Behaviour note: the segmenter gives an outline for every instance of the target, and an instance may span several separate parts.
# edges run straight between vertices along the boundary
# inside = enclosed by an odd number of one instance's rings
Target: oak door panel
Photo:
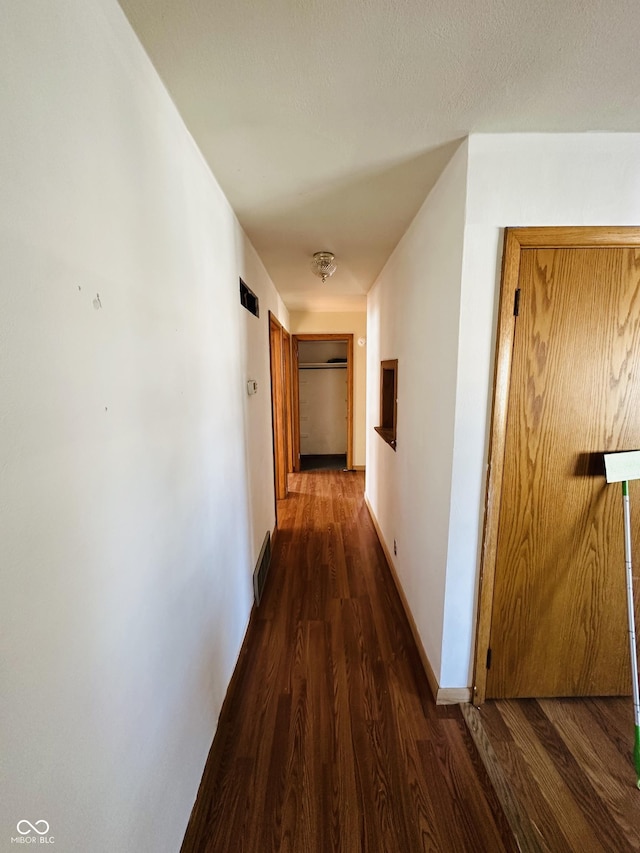
[[[288,451],[287,446],[285,369],[283,336],[284,332],[283,328],[276,318],[270,311],[269,318],[270,368],[271,378],[272,416],[274,460],[274,470],[275,492],[276,501],[286,498],[288,493],[287,484]]]
[[[516,320],[509,398],[490,643],[492,663],[487,675],[487,697],[614,695],[630,693],[626,615],[621,501],[619,487],[607,486],[600,472],[602,452],[640,448],[640,251],[627,248],[523,249],[521,254],[519,315]],[[640,543],[640,493],[631,485],[634,539]]]

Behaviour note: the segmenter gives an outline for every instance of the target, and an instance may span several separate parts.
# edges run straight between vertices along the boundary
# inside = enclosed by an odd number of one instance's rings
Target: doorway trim
[[[286,498],[288,493],[287,482],[288,477],[287,422],[287,416],[288,408],[287,399],[290,395],[290,388],[287,390],[286,373],[285,336],[288,343],[289,335],[274,314],[270,310],[269,315],[269,348],[270,370],[274,474],[274,491],[276,511],[276,526],[278,519],[278,501]]]
[[[515,325],[514,300],[519,281],[521,252],[527,248],[640,248],[640,227],[583,227],[550,227],[506,228],[505,233],[495,352],[492,411],[491,415],[484,517],[478,600],[472,700],[474,705],[481,705],[486,699],[487,661],[492,621],[499,522],[503,483],[507,420]]]
[[[293,448],[293,471],[300,472],[300,427],[299,404],[299,353],[298,342],[303,341],[341,341],[347,343],[347,457],[346,466],[348,470],[353,470],[353,385],[354,333],[309,333],[292,335],[293,355]]]
[[[286,442],[287,446],[286,461],[286,470],[288,475],[294,471],[293,463],[294,457],[293,424],[293,388],[292,351],[291,336],[289,332],[283,328],[282,335],[283,368],[284,378],[284,400],[286,431]]]

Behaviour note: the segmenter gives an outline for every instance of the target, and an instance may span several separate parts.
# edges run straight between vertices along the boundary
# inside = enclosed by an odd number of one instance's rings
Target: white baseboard
[[[365,495],[365,502],[378,538],[387,562],[410,627],[425,673],[428,682],[436,704],[441,705],[467,703],[471,701],[472,692],[470,687],[462,688],[443,688],[439,685],[432,667],[425,650],[392,558],[383,536],[375,514],[368,500]]]
[[[436,704],[444,705],[447,704],[463,704],[471,702],[472,692],[471,688],[447,688],[439,687],[436,699]]]

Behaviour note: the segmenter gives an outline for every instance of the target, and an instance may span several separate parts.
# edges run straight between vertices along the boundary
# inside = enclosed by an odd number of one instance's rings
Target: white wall
[[[339,368],[299,369],[300,455],[319,454],[347,454],[347,370],[343,367]]]
[[[282,303],[114,0],[11,0],[3,5],[0,47],[2,125],[0,235],[0,534],[2,664],[0,848],[8,848],[18,820],[48,820],[58,849],[69,851],[176,851],[179,847],[251,607],[251,573],[261,539],[274,522],[269,402],[267,310],[289,323]],[[239,304],[238,275],[261,297],[261,320],[251,317]],[[244,381],[258,378],[260,394],[248,400]]]
[[[509,226],[590,225],[638,225],[640,221],[640,134],[520,134],[512,135],[476,135],[469,138],[468,188],[462,281],[453,473],[441,680],[443,688],[471,685],[475,634],[476,601],[485,485],[485,472],[492,387],[495,326],[500,280],[503,228]]]
[[[367,336],[367,312],[322,312],[292,311],[290,315],[291,332],[295,334],[336,333],[350,333],[354,335],[354,361],[353,380],[354,384],[353,465],[364,468],[366,456],[365,446],[366,430],[366,410],[367,364],[366,343],[362,346],[358,346],[358,340]]]
[[[367,370],[367,469],[366,492],[390,552],[395,538],[398,548],[395,566],[435,673],[439,677],[443,626],[453,446],[462,252],[465,206],[467,148],[465,143],[458,149],[377,280],[368,297]],[[374,432],[379,416],[380,360],[398,358],[397,453]]]
[[[307,363],[325,363],[332,359],[340,359],[345,362],[347,361],[348,353],[347,341],[333,340],[302,340],[298,342],[298,358],[300,364]]]
[[[273,531],[275,524],[271,390],[271,381],[269,357],[269,311],[273,312],[287,330],[289,326],[289,315],[255,250],[242,230],[236,227],[236,257],[238,265],[238,274],[235,279],[236,286],[240,275],[259,298],[259,318],[254,317],[248,310],[238,308],[241,318],[239,331],[241,387],[239,391],[244,401],[244,443],[246,455],[247,482],[250,506],[249,516],[252,572],[258,557],[267,530]],[[246,384],[249,379],[258,381],[258,393],[250,396],[246,393]]]
[[[347,450],[347,409],[348,395],[346,366],[306,369],[302,368],[298,369],[299,397],[300,447],[300,455],[317,454],[345,454]],[[307,363],[326,363],[335,358],[347,361],[347,343],[338,341],[303,341],[298,343],[298,361],[300,365]]]
[[[367,493],[388,546],[398,539],[396,567],[435,674],[442,688],[464,688],[472,685],[476,611],[495,341],[503,235],[505,226],[594,225],[637,225],[640,221],[640,134],[517,134],[471,136],[454,156],[369,294],[367,428]],[[397,455],[371,432],[379,413],[379,360],[399,358],[398,447]]]

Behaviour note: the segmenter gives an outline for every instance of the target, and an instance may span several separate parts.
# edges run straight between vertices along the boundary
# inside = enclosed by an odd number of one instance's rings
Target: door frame
[[[269,310],[269,351],[271,390],[272,431],[273,445],[274,481],[274,490],[276,510],[276,526],[278,517],[278,501],[287,497],[288,491],[287,481],[288,477],[288,469],[287,412],[291,410],[286,398],[290,396],[287,392],[286,371],[285,336],[289,339],[289,335],[273,313]]]
[[[501,505],[510,383],[515,329],[514,300],[519,278],[521,251],[528,248],[640,248],[640,227],[586,227],[536,227],[506,228],[505,233],[495,352],[492,411],[491,415],[482,546],[481,553],[477,614],[472,702],[476,705],[482,704],[486,699],[487,660],[492,622],[499,521]]]
[[[291,335],[283,326],[282,331],[282,342],[284,385],[285,426],[286,432],[287,446],[286,463],[287,473],[291,473],[295,470],[293,466],[294,454],[293,427],[293,402],[292,351]]]
[[[347,455],[346,468],[353,470],[353,385],[354,333],[309,333],[292,335],[293,363],[293,456],[293,471],[300,472],[300,427],[299,404],[299,353],[298,342],[303,341],[339,341],[347,343]]]

